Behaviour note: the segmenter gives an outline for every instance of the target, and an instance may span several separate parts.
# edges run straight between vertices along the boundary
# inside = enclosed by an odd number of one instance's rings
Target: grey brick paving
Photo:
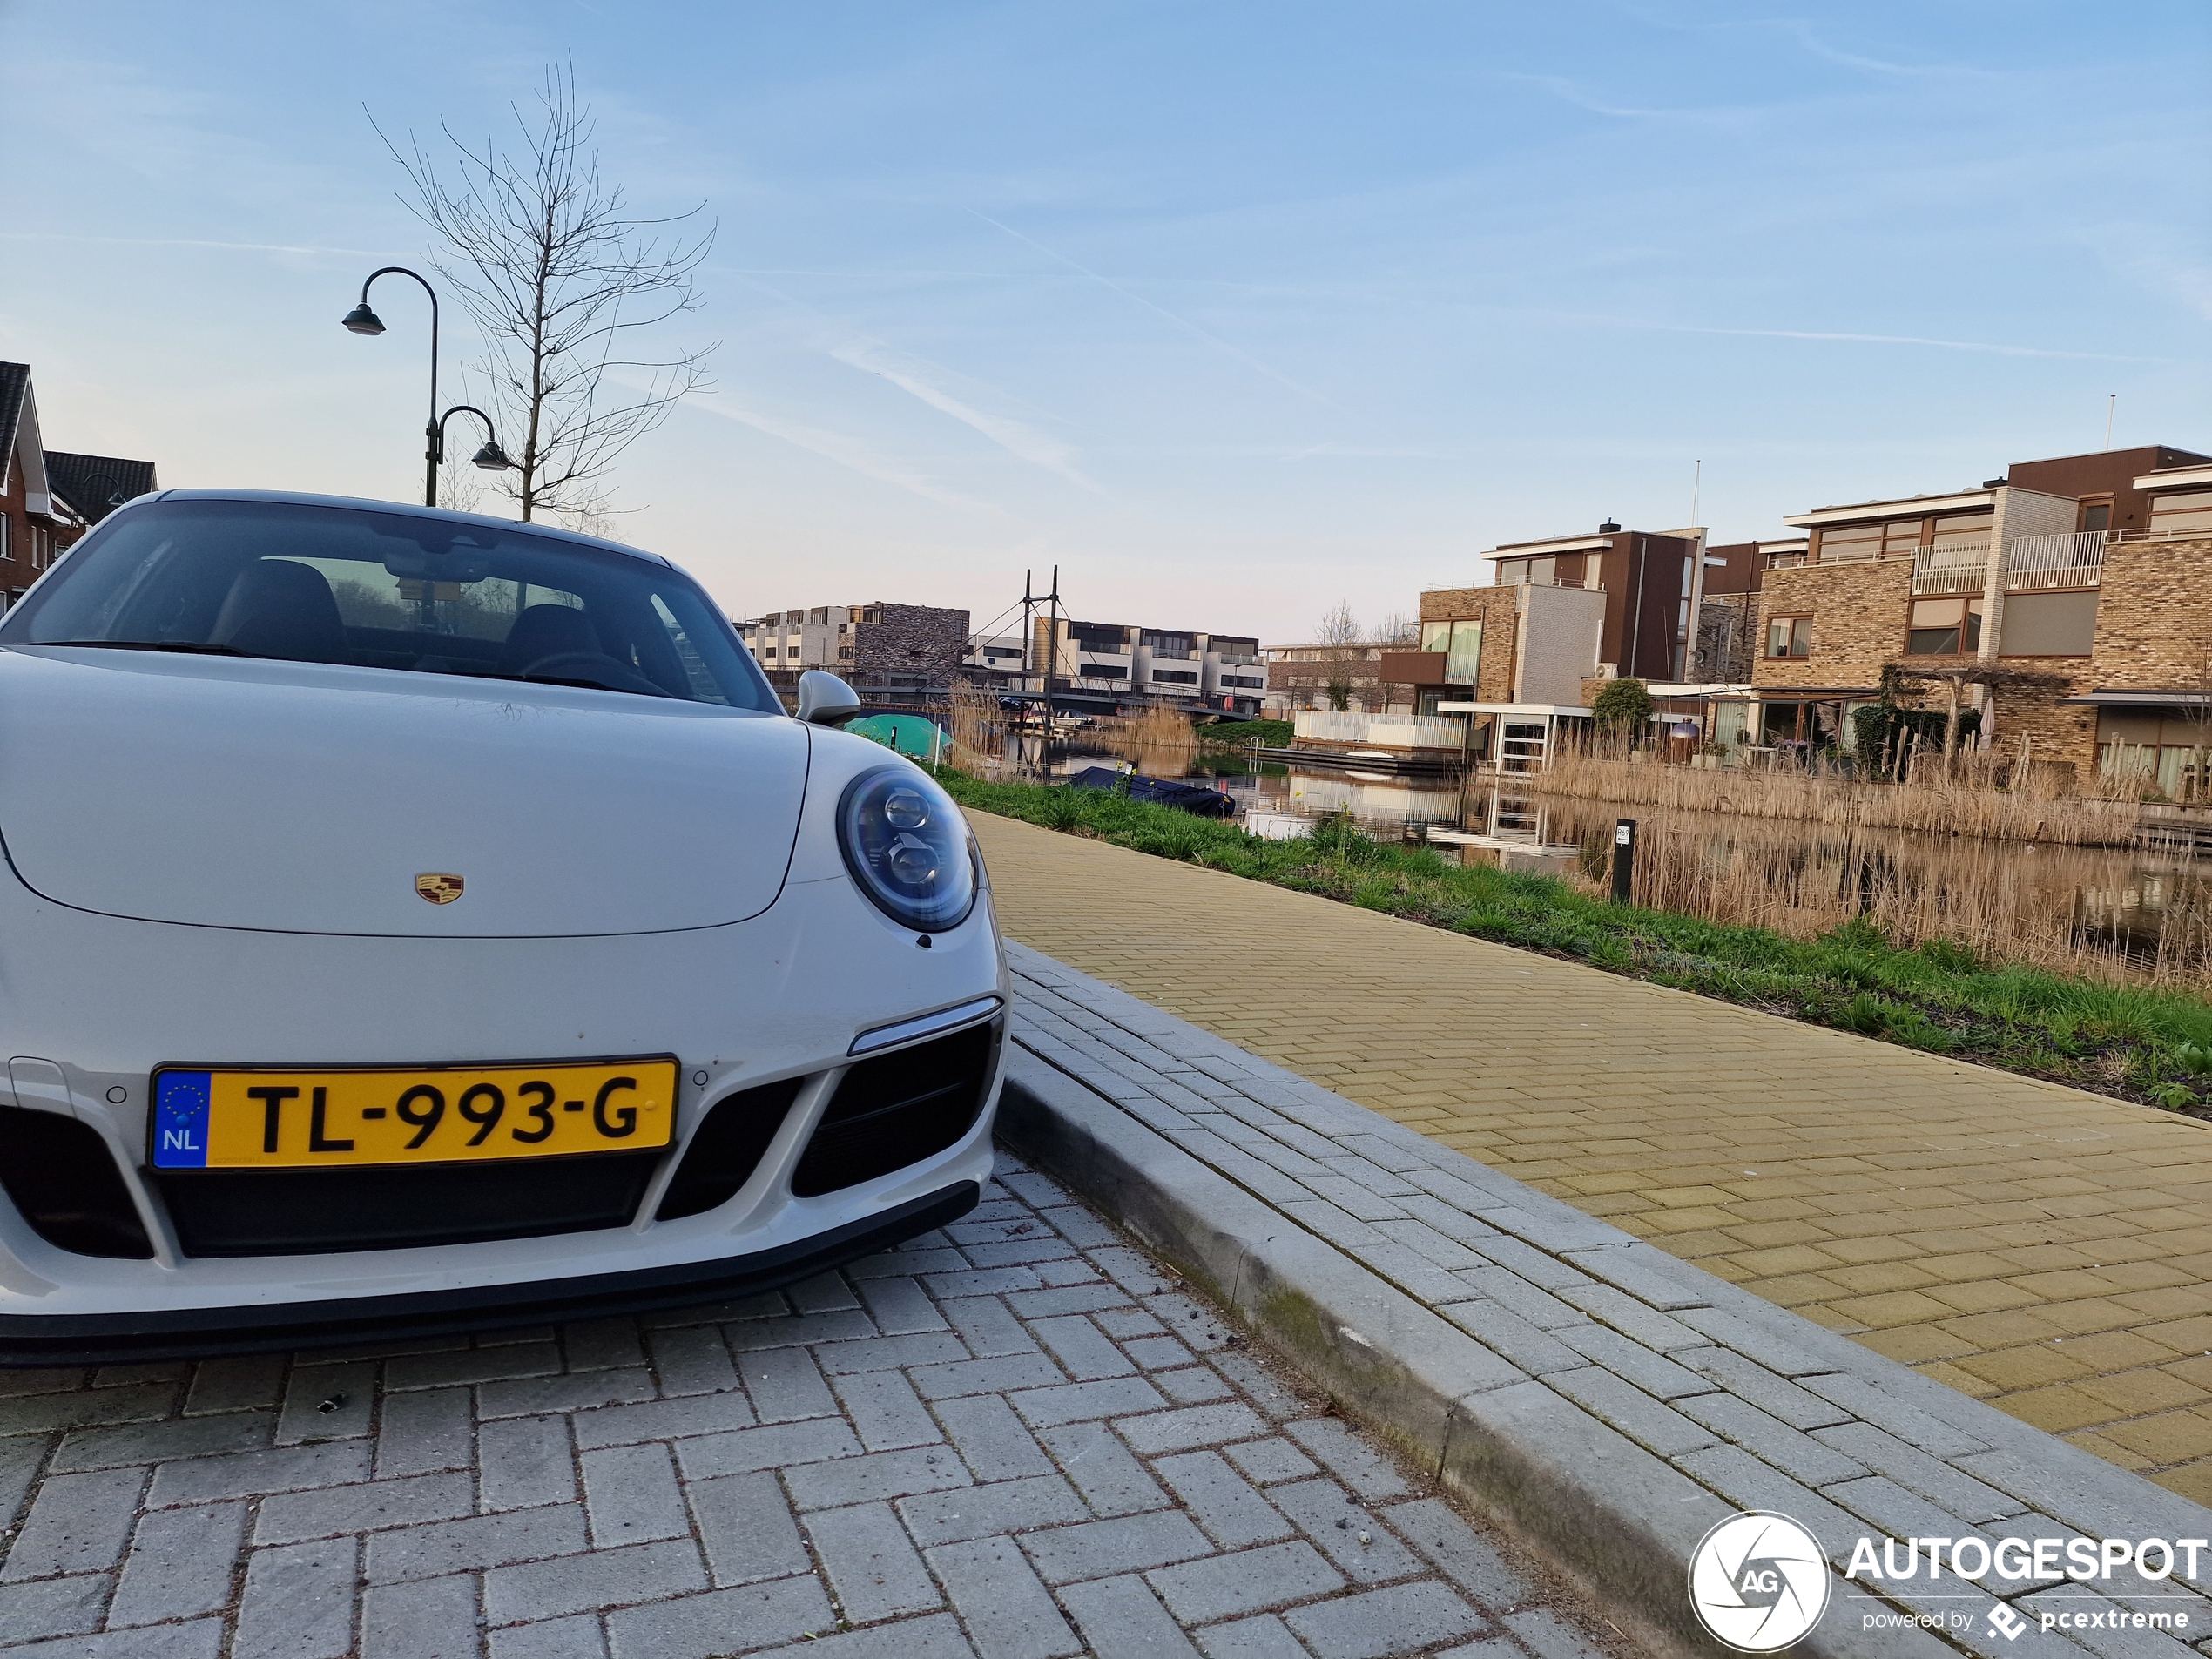
[[[568,1327],[109,1371],[0,1372],[0,1656],[59,1659],[710,1659],[801,1644],[809,1659],[1195,1659],[1197,1655],[1415,1655],[1485,1639],[1514,1659],[1595,1626],[1576,1602],[1541,1593],[1510,1554],[1298,1386],[1244,1349],[1215,1312],[1049,1180],[1013,1161],[971,1220],[773,1297]],[[1939,1468],[1890,1437],[1826,1437],[1853,1413],[1774,1375],[1761,1420],[1825,1457],[1883,1471],[1906,1489],[1939,1484]],[[1335,1179],[1382,1182],[1386,1159],[1365,1146],[1366,1165]],[[1423,1260],[1463,1248],[1439,1234]]]

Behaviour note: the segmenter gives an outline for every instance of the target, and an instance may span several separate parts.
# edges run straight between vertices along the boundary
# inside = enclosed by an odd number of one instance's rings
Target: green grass
[[[1811,940],[1602,901],[1553,878],[1447,865],[1433,850],[1377,842],[1340,821],[1324,820],[1309,840],[1281,843],[1250,836],[1236,826],[1104,792],[974,779],[947,772],[941,779],[963,806],[1303,892],[1883,1041],[2179,1110],[2212,1103],[2212,1005],[2188,993],[2080,980],[2017,965],[1981,961],[1963,945],[1940,941],[1902,949],[1863,920]]]
[[[1256,738],[1265,747],[1288,747],[1294,738],[1293,722],[1267,718],[1244,721],[1226,722],[1195,727],[1195,734],[1202,743],[1226,745],[1242,747]]]

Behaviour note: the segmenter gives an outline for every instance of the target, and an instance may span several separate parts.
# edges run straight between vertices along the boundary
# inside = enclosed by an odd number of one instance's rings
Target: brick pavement
[[[2212,1125],[1815,1028],[1280,889],[980,813],[972,815],[1008,934],[2023,1420],[2201,1501],[2212,1500]]]
[[[692,1312],[352,1351],[69,1372],[0,1372],[0,1515],[10,1521],[0,1576],[0,1653],[22,1659],[703,1659],[799,1644],[824,1659],[1201,1655],[1211,1659],[1447,1654],[1464,1659],[1595,1659],[1619,1642],[1534,1568],[1266,1366],[1148,1258],[1042,1177],[1008,1159],[982,1209],[943,1231],[777,1294]]]

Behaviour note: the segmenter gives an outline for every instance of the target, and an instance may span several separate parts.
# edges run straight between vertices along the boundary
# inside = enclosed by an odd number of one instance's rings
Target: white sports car
[[[773,1287],[934,1229],[972,1208],[989,1175],[1006,977],[979,856],[952,799],[917,766],[833,725],[858,706],[840,681],[811,676],[794,720],[694,581],[656,556],[552,529],[387,503],[255,492],[169,491],[116,510],[0,621],[0,1364],[54,1364],[277,1346],[678,1305]]]

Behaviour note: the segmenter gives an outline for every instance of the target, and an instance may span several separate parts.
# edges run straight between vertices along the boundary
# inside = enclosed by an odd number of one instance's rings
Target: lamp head
[[[479,449],[472,458],[473,464],[479,469],[492,472],[518,469],[516,463],[495,442],[489,442]]]
[[[341,322],[347,329],[358,334],[371,336],[381,335],[385,330],[384,325],[364,300],[345,316]]]

